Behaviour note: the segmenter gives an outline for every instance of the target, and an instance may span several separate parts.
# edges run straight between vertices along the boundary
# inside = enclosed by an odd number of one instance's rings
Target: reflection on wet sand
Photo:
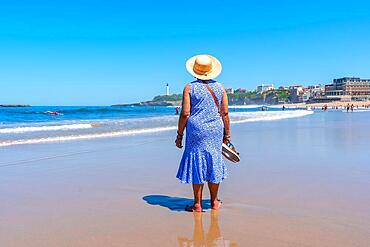
[[[218,212],[213,210],[212,209],[210,216],[210,225],[207,233],[205,235],[202,219],[203,213],[194,212],[194,225],[193,238],[191,239],[184,237],[178,237],[178,243],[180,247],[200,247],[204,246],[229,247],[235,247],[239,246],[237,243],[227,240],[222,237],[221,232],[219,225],[218,218]]]

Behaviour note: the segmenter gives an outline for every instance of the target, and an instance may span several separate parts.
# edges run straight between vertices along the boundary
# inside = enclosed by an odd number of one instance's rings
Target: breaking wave
[[[79,129],[83,129],[92,128],[92,124],[68,124],[68,125],[42,126],[34,126],[24,127],[4,128],[0,129],[0,134],[20,133],[30,132],[47,131],[69,130]]]
[[[58,125],[48,125],[26,126],[16,126],[10,129],[9,127],[0,129],[0,147],[27,144],[49,143],[56,142],[71,141],[113,137],[146,134],[176,130],[178,116],[165,116],[127,119],[118,119],[84,120],[79,123],[74,123]],[[236,124],[260,121],[269,121],[301,117],[312,114],[314,111],[302,110],[293,110],[289,111],[242,112],[232,112],[229,114],[231,123]]]

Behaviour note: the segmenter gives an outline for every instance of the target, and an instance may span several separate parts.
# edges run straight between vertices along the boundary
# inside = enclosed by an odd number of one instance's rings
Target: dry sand
[[[0,149],[0,247],[50,247],[153,246],[226,246],[278,247],[282,246],[343,247],[353,246],[370,247],[370,170],[368,150],[370,135],[368,129],[370,118],[369,113],[356,113],[350,114],[329,112],[315,114],[301,118],[267,122],[257,122],[232,126],[233,141],[241,153],[242,161],[238,166],[229,164],[230,176],[221,186],[222,209],[217,213],[206,210],[202,215],[182,212],[183,206],[191,201],[190,186],[180,184],[175,178],[181,152],[174,147],[174,133],[169,132],[151,135],[51,144],[17,146]]]

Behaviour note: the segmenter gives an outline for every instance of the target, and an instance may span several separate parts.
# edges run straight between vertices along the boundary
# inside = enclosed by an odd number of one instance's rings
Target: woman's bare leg
[[[218,195],[219,183],[218,184],[214,183],[208,182],[209,192],[210,190],[211,201],[211,205],[212,209],[216,210],[219,209],[221,203],[218,199]]]
[[[202,211],[202,206],[201,204],[202,200],[203,184],[193,184],[194,202],[194,211],[198,211],[198,212]]]

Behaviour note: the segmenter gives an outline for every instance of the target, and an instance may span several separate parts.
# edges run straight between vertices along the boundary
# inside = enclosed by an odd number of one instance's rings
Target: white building
[[[167,82],[166,87],[166,96],[169,96],[170,94],[169,84]]]
[[[226,88],[226,92],[229,94],[234,94],[234,89],[232,88]]]
[[[274,85],[272,84],[263,84],[259,86],[258,85],[256,90],[257,92],[258,93],[263,93],[267,91],[272,90],[274,89]]]

